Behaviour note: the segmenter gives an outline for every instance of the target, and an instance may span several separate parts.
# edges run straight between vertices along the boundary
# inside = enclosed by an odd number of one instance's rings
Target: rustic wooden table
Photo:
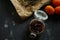
[[[33,15],[27,20],[25,21],[21,21],[16,13],[15,9],[14,8],[9,0],[0,0],[0,40],[32,40],[25,34],[28,34],[27,29],[28,31],[28,23],[34,18]],[[49,16],[49,19],[45,21],[46,27],[44,33],[38,38],[35,40],[60,40],[60,16],[54,15],[53,16]],[[34,40],[34,39],[33,38],[33,40]]]

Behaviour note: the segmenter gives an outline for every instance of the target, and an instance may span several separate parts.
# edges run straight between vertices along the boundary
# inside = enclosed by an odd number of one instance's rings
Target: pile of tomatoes
[[[55,14],[60,15],[60,0],[52,0],[53,7],[52,5],[48,5],[45,7],[45,11],[46,11],[48,15],[54,15]]]

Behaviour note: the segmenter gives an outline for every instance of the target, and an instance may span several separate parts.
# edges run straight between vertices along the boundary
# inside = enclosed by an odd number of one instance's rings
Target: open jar
[[[45,24],[44,21],[48,19],[48,15],[43,11],[41,10],[37,10],[34,12],[34,17],[36,18],[32,20],[29,25],[30,37],[33,38],[37,37],[37,35],[41,34],[41,32],[42,34],[45,28]]]

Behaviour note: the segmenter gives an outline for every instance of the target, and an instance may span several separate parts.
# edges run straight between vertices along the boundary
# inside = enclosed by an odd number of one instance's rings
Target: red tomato
[[[55,8],[55,10],[56,14],[60,15],[60,6],[59,6]]]
[[[50,5],[49,5],[45,7],[45,11],[46,11],[48,15],[53,15],[55,11],[55,9]]]
[[[54,6],[60,6],[60,0],[53,0],[52,2]]]

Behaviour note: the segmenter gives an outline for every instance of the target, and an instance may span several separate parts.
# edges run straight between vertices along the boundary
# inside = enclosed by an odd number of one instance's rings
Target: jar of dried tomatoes
[[[47,20],[48,19],[48,15],[43,11],[41,10],[37,10],[34,12],[34,17],[36,18],[32,20],[29,25],[30,37],[33,38],[37,37],[37,35],[41,34],[44,30],[45,29],[45,25],[44,20]]]

